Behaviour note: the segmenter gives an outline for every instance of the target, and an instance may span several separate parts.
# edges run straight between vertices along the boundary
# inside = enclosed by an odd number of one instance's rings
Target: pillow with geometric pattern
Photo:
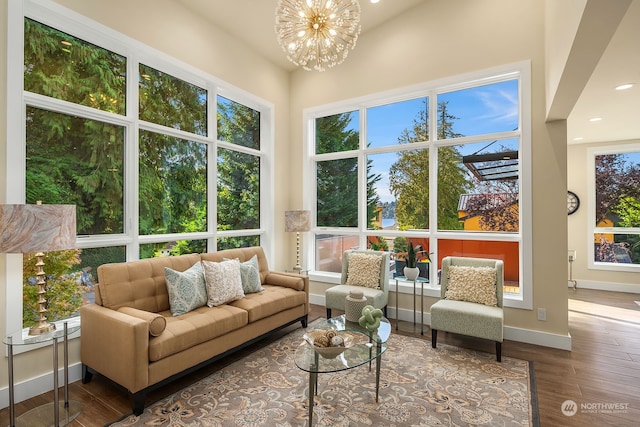
[[[496,285],[496,269],[492,267],[452,266],[450,265],[447,289],[445,295],[445,299],[452,300],[473,302],[491,306],[497,306]]]

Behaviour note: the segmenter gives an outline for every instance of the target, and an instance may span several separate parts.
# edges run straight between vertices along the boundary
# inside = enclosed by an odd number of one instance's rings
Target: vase
[[[364,296],[362,291],[351,291],[346,298],[345,303],[345,317],[347,321],[352,322],[358,322],[362,314],[362,310],[367,304],[367,300]]]
[[[404,274],[407,279],[413,281],[418,277],[419,273],[419,269],[416,267],[411,268],[409,267],[405,267],[404,270]]]

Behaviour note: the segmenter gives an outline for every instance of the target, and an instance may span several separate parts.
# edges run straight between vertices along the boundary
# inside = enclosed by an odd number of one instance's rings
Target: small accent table
[[[347,321],[344,314],[327,320],[313,327],[312,330],[331,330],[352,332],[356,335],[361,335],[363,339],[346,349],[342,354],[335,358],[326,358],[322,356],[311,346],[305,341],[295,350],[295,363],[298,368],[309,373],[308,406],[309,427],[313,424],[313,417],[314,397],[317,391],[317,378],[319,373],[328,373],[351,369],[368,363],[371,370],[371,363],[375,358],[376,364],[376,402],[378,402],[379,385],[382,354],[387,350],[387,341],[391,332],[390,322],[382,316],[378,330],[373,334],[355,322]]]
[[[82,412],[82,406],[79,402],[69,401],[68,382],[68,337],[80,329],[80,325],[69,327],[65,321],[63,330],[56,330],[50,333],[39,335],[28,335],[27,331],[19,331],[4,338],[3,342],[8,348],[9,409],[10,427],[23,426],[37,426],[52,425],[56,427],[65,426],[75,419]],[[52,343],[53,349],[54,402],[32,409],[16,418],[14,395],[13,347],[17,345],[32,345],[40,343]],[[58,341],[62,337],[64,344],[64,402],[59,402],[58,377]],[[63,412],[62,421],[59,413]]]
[[[424,287],[425,283],[429,285],[429,280],[425,278],[418,276],[415,280],[411,280],[403,276],[395,276],[396,288],[396,322],[395,329],[398,330],[398,319],[399,309],[398,311],[399,282],[413,283],[413,324],[415,329],[416,321],[416,290],[418,283],[420,286],[420,308],[421,318],[420,316],[421,335],[424,335]]]

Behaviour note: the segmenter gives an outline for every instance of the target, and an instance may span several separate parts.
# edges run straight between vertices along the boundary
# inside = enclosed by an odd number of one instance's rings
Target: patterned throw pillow
[[[453,300],[473,302],[491,306],[497,306],[496,285],[496,269],[492,267],[451,266],[450,265],[447,290],[444,297],[449,300]]]
[[[241,280],[244,294],[260,292],[264,290],[262,286],[259,271],[259,265],[257,255],[254,255],[251,259],[240,264]],[[223,260],[230,260],[227,258],[223,258]]]
[[[368,287],[376,289],[380,288],[380,272],[382,256],[356,252],[350,254],[348,260],[347,285]]]
[[[208,297],[207,304],[210,308],[243,298],[244,294],[242,286],[240,268],[240,263],[238,259],[233,259],[220,262],[201,261],[204,268],[204,272]]]
[[[199,262],[183,272],[179,272],[167,267],[164,268],[165,276],[169,299],[170,309],[173,316],[184,314],[194,309],[205,305],[207,301],[207,294],[203,268]]]

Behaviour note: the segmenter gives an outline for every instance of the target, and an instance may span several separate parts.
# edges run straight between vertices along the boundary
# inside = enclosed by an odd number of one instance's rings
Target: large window
[[[35,2],[26,1],[23,8],[10,8],[10,16],[24,13],[24,26],[10,33],[10,42],[24,39],[22,50],[25,60],[11,69],[9,85],[23,90],[9,91],[9,98],[25,107],[20,121],[11,124],[10,134],[25,137],[14,140],[19,149],[9,149],[6,170],[11,182],[24,182],[23,186],[8,189],[8,203],[60,203],[76,205],[79,249],[47,254],[47,274],[52,278],[47,295],[49,308],[48,318],[53,321],[74,315],[81,304],[93,301],[92,285],[97,282],[96,268],[103,263],[173,255],[260,244],[270,226],[263,223],[262,209],[272,209],[263,190],[273,188],[264,169],[270,150],[271,107],[263,101],[119,34],[97,30],[89,21],[71,22]],[[25,328],[33,321],[36,302],[32,256],[25,254],[22,271],[24,309],[7,315],[10,329],[16,326],[10,319],[23,316]],[[218,95],[219,87],[224,89],[225,97]],[[9,263],[8,270],[20,267]]]
[[[589,212],[590,221],[593,236],[592,245],[589,249],[590,256],[589,265],[596,268],[635,271],[640,271],[640,147],[636,144],[623,146],[609,147],[604,150],[590,149],[590,170],[593,174],[594,194],[594,201]]]
[[[528,64],[516,64],[499,69],[451,79],[445,83],[424,85],[423,89],[399,90],[390,97],[369,96],[364,99],[311,109],[305,112],[309,122],[308,151],[314,188],[307,192],[311,197],[304,203],[315,211],[313,247],[309,247],[311,268],[319,279],[340,273],[342,252],[352,247],[391,250],[394,264],[389,266],[392,276],[399,270],[394,263],[401,263],[409,243],[420,246],[422,262],[438,268],[423,268],[423,275],[437,286],[439,262],[447,255],[495,258],[505,261],[506,295],[518,304],[523,301],[525,288],[523,255],[529,244],[524,238],[530,219],[522,208],[531,192],[527,186],[530,145],[528,108],[522,108],[529,103],[529,79]]]

